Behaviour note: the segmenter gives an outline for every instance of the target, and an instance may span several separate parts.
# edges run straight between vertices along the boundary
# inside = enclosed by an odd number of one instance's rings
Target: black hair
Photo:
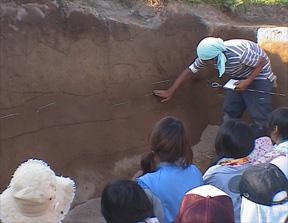
[[[275,128],[277,126],[280,138],[280,140],[287,140],[288,138],[288,107],[284,107],[276,109],[271,113],[271,114],[268,121],[268,128],[270,132],[271,133]]]
[[[101,200],[101,211],[107,223],[134,223],[145,219],[153,216],[153,208],[152,204],[144,191],[135,181],[127,180],[119,180],[106,185],[102,193]]]
[[[254,147],[254,141],[255,139],[253,131],[248,125],[241,121],[236,119],[232,119],[225,122],[221,125],[215,140],[215,145],[216,153],[226,158],[232,158],[236,159],[245,157],[251,153]]]

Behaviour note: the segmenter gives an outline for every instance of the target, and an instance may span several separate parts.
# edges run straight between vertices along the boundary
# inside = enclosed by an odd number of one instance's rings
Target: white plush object
[[[18,167],[14,174],[9,186],[0,196],[0,218],[3,223],[60,223],[68,212],[71,204],[75,195],[75,183],[70,178],[58,177],[55,174],[46,163],[40,160],[36,160],[30,159]]]

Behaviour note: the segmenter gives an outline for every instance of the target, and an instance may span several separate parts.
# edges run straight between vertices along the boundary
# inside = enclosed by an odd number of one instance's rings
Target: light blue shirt
[[[184,169],[180,165],[173,163],[160,163],[157,170],[152,173],[148,173],[142,176],[137,179],[138,184],[144,189],[148,189],[156,196],[160,199],[164,211],[164,215],[165,223],[173,223],[177,215],[183,198],[186,192],[190,190],[203,184],[202,174],[199,170],[195,165],[191,165]]]
[[[236,223],[240,223],[240,215],[241,201],[241,197],[239,193],[234,193],[229,190],[228,184],[231,178],[238,175],[242,175],[242,174],[251,164],[249,163],[241,165],[233,166],[224,165],[226,166],[219,165],[216,165],[209,168],[205,173],[203,177],[204,183],[207,184],[212,185],[227,193],[231,198],[233,203],[234,209],[234,218]]]

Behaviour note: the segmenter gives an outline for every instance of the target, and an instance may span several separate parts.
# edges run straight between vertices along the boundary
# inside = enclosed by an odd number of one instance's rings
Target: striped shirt
[[[227,60],[225,64],[225,74],[229,75],[235,79],[244,79],[248,77],[252,72],[255,68],[259,62],[260,58],[263,57],[265,61],[265,63],[262,69],[258,75],[255,79],[268,79],[272,82],[276,78],[273,73],[271,68],[270,61],[266,53],[261,49],[259,45],[251,41],[247,40],[237,39],[232,40],[224,41],[224,43],[226,50],[223,52]],[[194,73],[198,72],[198,71],[206,66],[200,58],[196,58],[194,62],[188,68]],[[216,63],[215,68],[217,69]]]

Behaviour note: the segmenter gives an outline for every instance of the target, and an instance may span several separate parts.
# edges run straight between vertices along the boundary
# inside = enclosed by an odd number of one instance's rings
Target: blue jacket
[[[230,166],[226,165],[227,166],[216,165],[209,168],[205,173],[203,179],[204,177],[204,183],[207,184],[212,185],[227,193],[231,198],[233,203],[234,209],[234,213],[235,223],[239,223],[240,221],[240,215],[241,201],[242,203],[241,197],[239,193],[235,193],[229,190],[229,186],[228,185],[231,178],[238,175],[242,175],[242,174],[247,168],[251,166],[251,162],[246,164],[238,165],[234,166]]]

